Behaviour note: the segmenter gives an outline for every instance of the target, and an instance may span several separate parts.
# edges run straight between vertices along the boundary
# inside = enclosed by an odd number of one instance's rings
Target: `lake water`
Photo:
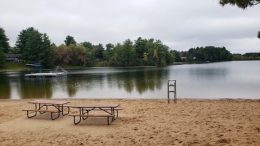
[[[83,70],[69,70],[67,77],[47,79],[25,79],[24,74],[29,72],[0,72],[0,99],[21,99],[44,98],[51,98],[55,99],[62,98],[107,98],[154,99],[167,98],[167,80],[172,79],[177,80],[177,98],[205,98],[209,99],[224,98],[235,98],[256,99],[260,99],[260,61],[235,61],[233,62],[227,62],[203,64],[197,64],[170,66],[162,68],[152,67],[118,68],[90,68]]]

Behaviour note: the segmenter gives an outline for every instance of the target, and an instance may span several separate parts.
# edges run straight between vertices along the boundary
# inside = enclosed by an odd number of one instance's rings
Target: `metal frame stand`
[[[177,95],[176,84],[176,80],[168,80],[168,85],[167,89],[168,93],[168,105],[170,102],[170,93],[174,93],[174,103],[177,103]],[[173,89],[170,89],[170,87],[173,87]]]

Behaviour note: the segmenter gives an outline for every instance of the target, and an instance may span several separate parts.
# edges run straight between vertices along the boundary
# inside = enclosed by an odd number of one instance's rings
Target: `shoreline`
[[[120,104],[123,110],[119,112],[119,118],[110,125],[106,126],[106,120],[99,118],[91,118],[76,126],[73,123],[73,118],[68,116],[62,117],[56,120],[51,120],[49,115],[44,114],[30,119],[26,118],[26,113],[20,110],[28,106],[28,101],[36,99],[25,99],[23,100],[0,100],[0,145],[92,145],[147,145],[209,145],[259,145],[260,141],[260,100],[231,100],[227,99],[215,100],[201,100],[179,99],[175,105],[173,102],[167,105],[167,100],[150,100],[104,99],[68,99],[73,104],[102,104],[115,103]]]
[[[152,101],[163,101],[167,102],[168,100],[166,97],[165,99],[159,98],[154,99],[150,98],[75,98],[77,99],[69,98],[35,98],[33,99],[0,99],[0,102],[13,101],[28,101],[41,99],[56,100],[90,100],[112,100],[117,100],[136,101],[134,100],[139,101],[143,100]],[[253,101],[260,102],[260,97],[258,98],[211,98],[213,99],[207,98],[177,98],[177,102],[180,101]],[[170,102],[172,102],[175,100],[172,98],[171,97]]]
[[[253,61],[260,61],[260,60],[229,60],[231,61],[226,61],[208,62],[175,62],[175,63],[164,66],[65,66],[64,69],[69,70],[78,70],[91,69],[108,68],[160,68],[172,66],[187,65],[205,64],[219,63],[226,62],[234,62]],[[0,73],[3,72],[18,72],[30,70],[25,65],[25,64],[21,64],[24,65],[21,68],[21,66],[17,68],[10,66],[6,66],[5,68],[1,69],[0,68]],[[50,68],[46,69],[41,69],[46,71],[50,70],[52,70],[55,68]],[[22,65],[20,64],[22,63],[18,63],[17,65]],[[13,64],[15,64],[14,62]]]

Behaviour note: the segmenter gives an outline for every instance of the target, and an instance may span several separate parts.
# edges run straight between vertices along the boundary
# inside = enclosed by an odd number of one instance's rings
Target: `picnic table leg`
[[[26,113],[27,111],[27,118],[31,118],[36,116],[38,114],[36,113],[38,112],[34,111],[34,115],[30,116],[30,112],[33,113],[33,111],[31,111],[27,110]],[[35,105],[35,110],[37,110],[37,104],[33,104]]]
[[[30,118],[35,117],[37,115],[37,111],[33,111],[35,112],[34,113],[31,117],[30,114],[31,111],[27,110],[27,117]],[[35,110],[37,109],[37,104],[33,104],[35,105]]]
[[[59,118],[60,114],[59,110],[58,112],[51,112],[51,119],[54,120],[58,118]],[[52,115],[55,113],[57,113],[57,116],[55,117]]]
[[[37,113],[35,110],[34,115],[30,116],[29,113],[30,111],[27,110],[27,117],[30,118],[34,117],[38,114]]]
[[[40,102],[38,105],[38,110],[40,110],[44,105],[41,106]],[[44,114],[46,112],[39,112],[40,114]]]
[[[74,117],[74,125],[76,125],[80,123],[81,121],[81,116],[79,116],[79,119],[76,123],[76,116],[72,116]]]
[[[76,125],[80,123],[81,121],[81,117],[84,121],[83,117],[79,116],[79,120],[77,122],[76,120],[76,116],[74,114],[73,118],[74,116],[74,125]],[[83,108],[79,108],[80,115],[84,114],[83,113]]]
[[[68,105],[67,109],[67,113],[64,113],[64,106],[62,104],[62,114],[63,116],[68,115],[70,111],[70,107]]]
[[[107,116],[107,123],[109,126],[109,116]]]
[[[115,119],[115,110],[112,106],[111,109],[111,113],[113,117],[112,116],[112,121],[116,120]]]
[[[85,113],[84,114],[84,109],[82,107],[81,110],[80,115],[84,115]],[[84,117],[81,118],[84,120],[85,120],[89,117],[88,116]],[[89,114],[89,112],[90,111],[86,110],[87,115]]]

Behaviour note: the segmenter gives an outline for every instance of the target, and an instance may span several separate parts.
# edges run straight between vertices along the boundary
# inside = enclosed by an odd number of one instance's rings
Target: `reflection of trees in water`
[[[126,69],[121,72],[104,73],[78,74],[70,74],[66,77],[62,78],[42,79],[31,79],[25,78],[23,74],[18,74],[20,76],[11,78],[5,74],[0,74],[0,98],[5,99],[11,98],[11,88],[17,88],[17,91],[20,97],[24,99],[37,98],[51,98],[54,92],[61,90],[67,92],[68,96],[72,97],[75,96],[78,91],[83,90],[90,90],[93,88],[102,90],[107,84],[108,88],[123,89],[127,92],[130,93],[135,90],[140,93],[142,93],[148,90],[152,91],[156,89],[160,89],[162,85],[164,77],[168,75],[168,71],[155,68],[151,69],[147,69]]]
[[[123,88],[126,92],[130,93],[135,90],[141,94],[142,93],[148,90],[153,91],[156,89],[160,89],[163,83],[164,78],[168,75],[168,71],[160,69],[142,69],[140,70],[125,70],[124,72],[114,73],[82,74],[70,74],[65,78],[41,79],[25,79],[24,76],[20,76],[18,90],[19,94],[21,98],[51,98],[54,92],[60,89],[66,92],[70,98],[71,97],[75,96],[79,90],[91,90],[91,88],[98,88],[101,92],[103,87],[107,84],[109,88]],[[3,96],[0,92],[0,97],[10,98],[10,90],[8,78],[1,76],[0,90],[5,91]]]
[[[0,99],[9,99],[11,95],[11,90],[8,76],[5,74],[1,74],[0,77]]]
[[[70,98],[71,97],[72,97],[76,94],[78,86],[78,82],[77,82],[74,80],[68,79],[66,83],[67,85],[67,92]]]
[[[221,79],[225,78],[228,74],[228,70],[225,68],[192,68],[188,70],[190,71],[189,72],[190,76],[194,76],[198,79],[210,80],[215,79]]]
[[[52,88],[52,79],[26,79],[23,77],[21,77],[21,86],[19,91],[20,93],[21,98],[25,99],[25,98],[29,99],[34,98],[51,98],[52,96],[53,89]]]
[[[153,91],[156,89],[160,89],[162,85],[162,79],[169,74],[167,70],[155,69],[156,70],[143,69],[145,70],[130,72],[126,72],[115,74],[109,74],[108,77],[108,81],[111,82],[112,80],[113,84],[111,85],[116,84],[117,84],[118,88],[122,88],[123,87],[127,92],[131,93],[134,89],[135,88],[139,93],[143,93],[145,91],[149,90]]]
[[[90,89],[97,85],[99,85],[102,89],[103,84],[103,80],[104,76],[101,74],[93,75],[95,74],[79,74],[77,75],[73,74],[68,77],[66,82],[67,92],[70,97],[71,97],[75,96],[79,88]]]
[[[160,89],[164,81],[162,81],[167,75],[168,77],[168,70],[158,69],[144,69],[140,70],[126,72],[114,73],[103,74],[101,73],[95,74],[73,74],[69,75],[64,85],[66,87],[68,95],[71,97],[75,96],[78,90],[91,90],[91,88],[98,88],[102,89],[105,84],[104,82],[107,81],[109,88],[121,88],[125,89],[128,93],[130,93],[135,89],[140,93],[142,93],[148,90],[154,91],[156,89]]]

